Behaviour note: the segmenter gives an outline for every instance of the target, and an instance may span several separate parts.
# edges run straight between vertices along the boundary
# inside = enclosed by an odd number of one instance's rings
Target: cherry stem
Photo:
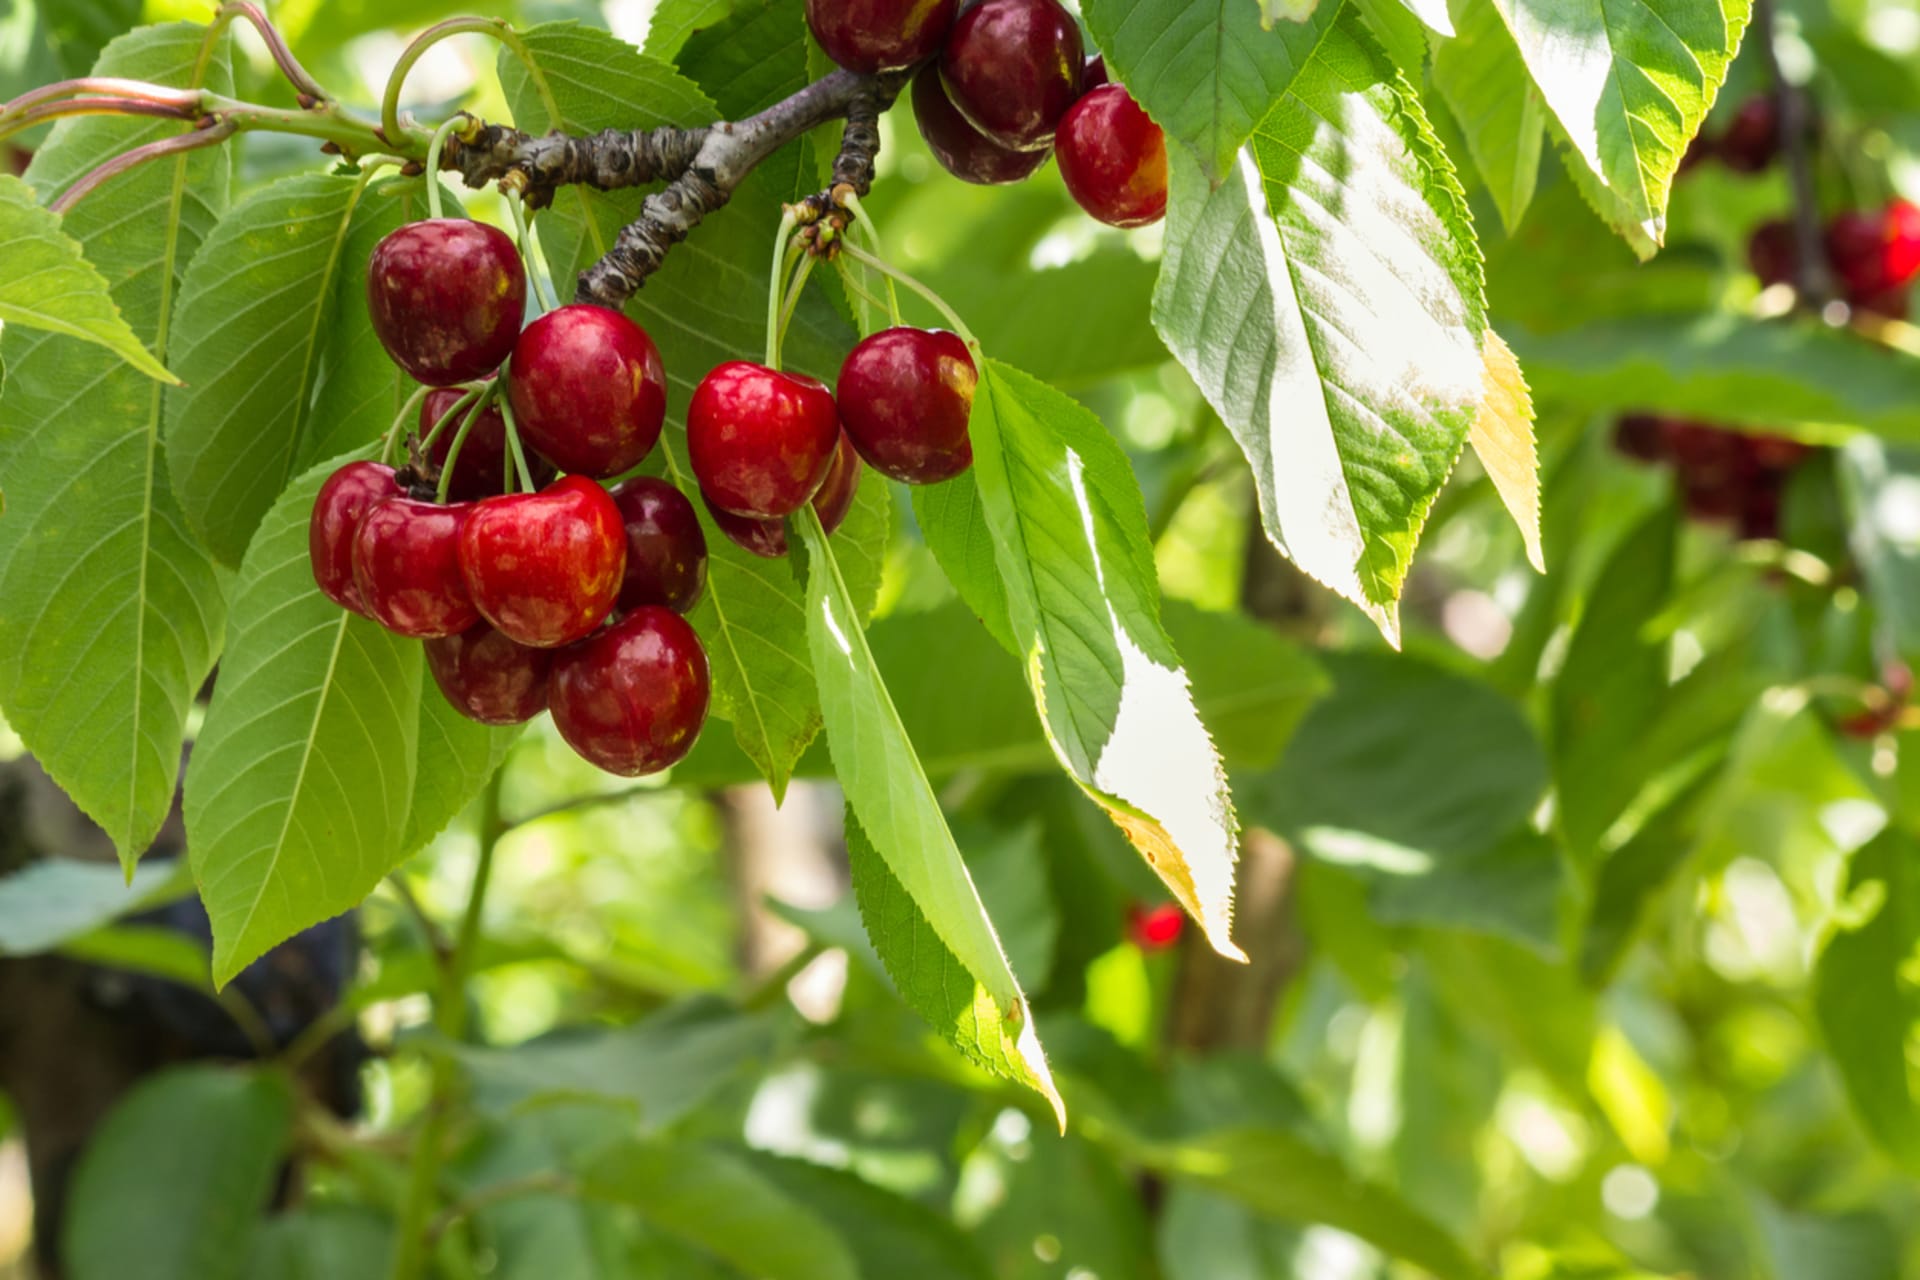
[[[536,237],[519,191],[509,186],[505,192],[505,198],[513,218],[522,257],[533,285],[536,301],[543,313],[559,307],[557,291],[552,281],[551,272]]]
[[[424,454],[430,451],[433,445],[443,433],[445,428],[468,409],[484,394],[485,388],[473,387],[464,389],[460,397],[434,424],[419,442],[419,449]]]
[[[403,404],[391,427],[384,437],[380,457],[383,463],[392,464],[395,445],[401,436],[405,424],[416,417],[421,404],[431,389],[421,386],[416,388]]]
[[[436,503],[446,505],[459,455],[469,434],[484,413],[488,399],[494,393],[490,390],[474,393],[470,402],[463,400],[466,410],[466,415],[451,442],[436,486]],[[434,428],[436,434],[449,418],[461,408],[457,405]]]
[[[32,107],[60,99],[89,95],[119,99],[127,102],[169,106],[186,110],[196,109],[201,100],[201,92],[152,84],[147,82],[111,77],[86,77],[62,81],[31,90],[0,105],[0,121],[4,121]]]
[[[849,191],[843,194],[843,203],[854,215],[854,225],[859,227],[868,240],[869,247],[875,256],[884,259],[883,240],[875,223],[865,208],[859,195]],[[902,322],[897,291],[892,277],[884,277],[887,294],[886,311],[893,326],[900,326]]]
[[[99,166],[82,177],[48,207],[54,212],[63,215],[88,194],[116,176],[151,160],[219,144],[239,130],[232,122],[223,122],[213,126],[150,143],[126,152]]]
[[[841,257],[835,257],[834,264],[841,274],[843,284],[862,301],[865,306],[884,313],[888,311],[888,304],[877,298],[859,283],[852,268]]]
[[[842,249],[856,260],[879,271],[885,276],[904,286],[932,305],[975,354],[977,364],[981,356],[981,348],[977,339],[953,309],[930,288],[906,273],[895,268],[848,240],[842,240]]]
[[[443,216],[441,183],[438,176],[441,156],[447,139],[461,124],[466,118],[465,113],[457,113],[441,124],[435,132],[429,145],[426,162],[429,214],[432,219],[439,219]]]
[[[424,54],[437,42],[457,34],[482,34],[492,37],[512,50],[529,71],[536,71],[530,52],[511,25],[505,19],[477,17],[456,17],[432,26],[415,38],[402,52],[391,73],[384,92],[382,106],[382,127],[389,141],[402,137],[403,128],[399,113],[399,102],[406,77]]]
[[[803,257],[794,277],[793,282],[780,316],[778,332],[780,345],[783,345],[788,328],[795,313],[806,282],[816,261],[813,255],[808,254]]]
[[[276,66],[303,99],[313,99],[312,103],[303,100],[301,106],[306,107],[329,101],[331,96],[322,85],[307,72],[294,55],[281,34],[259,6],[249,0],[230,0],[216,11],[211,30],[217,31],[237,17],[244,18],[257,30]]]
[[[507,397],[500,395],[498,401],[505,425],[505,434],[509,451],[523,491],[530,493],[537,490],[520,439],[516,419]]]
[[[768,288],[768,304],[766,338],[766,365],[777,372],[780,368],[779,316],[789,261],[788,251],[799,220],[790,207],[784,211],[775,240],[771,273]]]
[[[79,116],[96,115],[146,116],[192,122],[199,118],[197,112],[189,107],[111,96],[70,98],[37,104],[9,118],[0,130],[0,139],[12,136],[45,121]]]

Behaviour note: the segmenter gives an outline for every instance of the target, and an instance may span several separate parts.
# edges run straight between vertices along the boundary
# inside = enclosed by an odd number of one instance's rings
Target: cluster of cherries
[[[1730,525],[1741,539],[1774,539],[1779,536],[1781,503],[1788,476],[1813,452],[1809,445],[1779,436],[1751,434],[1684,419],[1646,414],[1631,414],[1618,420],[1614,444],[1621,454],[1641,462],[1670,465],[1674,468],[1687,515],[1698,522]]]
[[[1169,186],[1164,134],[1121,85],[1111,83],[1102,57],[1087,58],[1079,26],[1057,0],[979,0],[960,13],[959,0],[806,0],[809,25],[824,50],[841,66],[864,73],[920,67],[911,92],[917,123],[934,156],[951,174],[983,186],[1018,182],[1040,170],[1049,154],[1057,156],[1067,188],[1089,215],[1110,225],[1137,228],[1164,216]]]

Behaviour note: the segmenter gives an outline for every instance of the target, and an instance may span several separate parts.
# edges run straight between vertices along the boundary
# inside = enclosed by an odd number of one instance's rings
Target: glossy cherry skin
[[[1023,151],[1048,146],[1060,121],[1078,97],[1085,56],[1080,31],[1072,16],[1055,0],[982,0],[960,16],[943,50],[940,64],[943,81],[954,106],[977,128],[1002,145]]]
[[[882,475],[909,484],[929,484],[947,480],[966,470],[973,460],[967,426],[979,375],[964,341],[950,332],[899,327],[876,332],[854,348],[844,363],[835,389],[843,426],[859,454]]]
[[[959,0],[807,0],[805,8],[809,28],[825,52],[840,66],[863,74],[911,66],[935,54],[953,24]]]
[[[629,470],[645,458],[658,439],[666,413],[666,380],[659,350],[644,329],[616,311],[588,304],[575,304],[553,310],[527,327],[513,351],[508,395],[523,441],[562,470],[603,479]]]
[[[448,703],[467,718],[485,724],[502,726],[525,723],[547,708],[553,651],[521,646],[483,622],[457,635],[426,640],[423,645],[429,670]]]
[[[625,571],[626,539],[620,510],[599,483],[581,476],[568,476],[538,493],[500,496],[475,504],[460,536],[459,557],[464,582],[479,614],[513,642],[537,648],[556,648],[589,635],[612,611]]]
[[[1110,75],[1103,54],[1096,53],[1088,57],[1082,72],[1080,88],[1083,95],[1110,83]]]
[[[912,92],[914,116],[924,140],[940,165],[956,177],[977,185],[1005,185],[1023,180],[1043,167],[1050,154],[1045,148],[1023,151],[1004,147],[978,130],[954,107],[941,80],[938,65],[929,65],[915,77]]]
[[[561,737],[584,758],[607,772],[635,777],[658,772],[682,760],[695,744],[709,708],[710,678],[706,655],[694,630],[678,615],[663,607],[645,606],[556,656],[550,687],[550,710]]]
[[[366,513],[381,502],[404,495],[391,467],[364,460],[341,467],[320,487],[310,520],[309,537],[310,558],[316,582],[325,595],[344,608],[369,617],[353,577],[353,540]]]
[[[491,374],[513,351],[522,326],[526,294],[524,266],[511,238],[495,227],[465,219],[441,218],[407,224],[386,236],[375,249],[368,266],[367,285],[372,325],[391,358],[414,379],[430,386],[446,386]]]
[[[690,464],[702,491],[712,504],[732,514],[759,519],[781,519],[811,499],[825,479],[841,434],[835,398],[819,380],[735,360],[714,368],[695,390],[688,412],[687,435]]]
[[[811,503],[827,535],[833,534],[849,514],[857,494],[862,468],[859,456],[849,439],[843,434],[827,478],[816,493]],[[757,556],[775,559],[787,556],[789,546],[785,520],[741,517],[720,510],[707,501],[708,512],[718,528],[730,541]]]
[[[684,615],[693,609],[705,591],[708,568],[708,553],[705,535],[693,505],[670,481],[652,477],[637,477],[618,486],[611,494],[624,522],[626,545],[625,571],[616,606],[624,612],[650,605],[665,607]]]
[[[397,634],[423,639],[459,634],[480,620],[461,575],[459,559],[460,531],[473,507],[463,504],[445,506],[403,497],[390,499],[372,508],[363,519],[353,541],[353,563],[356,586],[370,617]]]
[[[1163,130],[1151,120],[1122,86],[1109,84],[1084,96],[1065,114],[1055,139],[1055,152],[1065,184],[1082,208],[1097,220],[1116,227],[1139,227],[1159,221],[1165,214],[1168,195],[1168,162]]]

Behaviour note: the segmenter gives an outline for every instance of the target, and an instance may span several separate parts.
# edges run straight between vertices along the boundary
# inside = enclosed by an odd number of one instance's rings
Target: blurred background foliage
[[[1911,329],[1771,331],[1776,305],[1747,268],[1748,236],[1790,203],[1786,175],[1699,165],[1675,186],[1667,249],[1643,266],[1587,208],[1548,147],[1535,197],[1512,233],[1469,174],[1495,325],[1516,349],[1537,393],[1549,574],[1535,575],[1490,483],[1467,460],[1436,507],[1407,597],[1405,653],[1388,653],[1371,623],[1272,560],[1233,441],[1149,328],[1157,232],[1112,233],[1079,216],[1052,169],[1013,190],[967,189],[936,170],[901,108],[888,116],[873,210],[897,262],[949,298],[994,354],[1083,398],[1127,447],[1144,489],[1172,629],[1229,765],[1248,838],[1240,936],[1257,964],[1229,971],[1166,921],[1157,882],[1052,767],[1020,681],[946,587],[902,503],[872,642],[1043,1027],[1074,1121],[1061,1138],[1035,1100],[971,1070],[899,1002],[859,928],[823,749],[778,812],[725,734],[712,734],[668,786],[617,789],[536,728],[509,760],[499,886],[489,906],[472,1044],[441,1047],[467,1079],[475,1119],[453,1178],[472,1211],[445,1233],[448,1274],[562,1278],[765,1274],[743,1237],[775,1231],[795,1205],[842,1230],[863,1275],[1051,1280],[1357,1280],[1448,1267],[1457,1249],[1510,1280],[1879,1280],[1920,1273],[1920,752],[1898,671],[1920,645],[1920,399]],[[202,1072],[162,1077],[114,1114],[74,1186],[68,1229],[100,1240],[99,1275],[129,1275],[212,1172],[154,1154],[204,1144],[208,1128],[313,1156],[303,1207],[232,1235],[249,1278],[378,1274],[393,1135],[415,1120],[426,1092],[425,1059],[384,1050],[421,1037],[433,955],[419,918],[457,918],[474,861],[474,834],[456,827],[361,911],[367,951],[350,1000],[372,1045],[364,1121],[348,1132],[288,1121],[273,1098],[213,1087]],[[1826,213],[1920,193],[1920,5],[1907,0],[1795,0],[1778,14],[1779,59],[1818,107],[1818,189]],[[1794,390],[1839,404],[1788,483],[1777,537],[1741,540],[1688,514],[1671,475],[1615,453],[1615,417],[1635,408],[1766,429]],[[526,0],[485,9],[523,22],[580,17],[683,64],[726,104],[741,60],[720,56],[762,0]],[[450,0],[289,0],[270,7],[319,78],[369,102],[409,31],[472,4]],[[142,20],[206,16],[191,0],[0,0],[0,97],[86,68],[103,39]],[[673,1172],[614,1180],[658,1195],[577,1200],[538,1180],[611,1131],[642,1134]],[[440,44],[414,76],[415,109],[504,115],[487,44]],[[24,1275],[25,1220],[18,1146],[0,1160],[0,1276]],[[83,910],[57,944],[152,965],[129,932]],[[313,164],[304,143],[247,137],[246,184]],[[1765,85],[1751,47],[1722,94],[1713,129]],[[0,953],[45,950],[9,912],[0,887]],[[1388,39],[1425,38],[1391,0],[1366,8]],[[222,1158],[229,1193],[264,1199],[269,1177]],[[246,96],[284,95],[255,47]],[[737,1174],[770,1197],[712,1194]],[[734,110],[783,92],[766,78]]]

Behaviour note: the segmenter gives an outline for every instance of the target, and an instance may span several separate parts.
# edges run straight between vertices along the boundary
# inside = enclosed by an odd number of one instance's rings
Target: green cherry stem
[[[519,35],[505,19],[478,17],[456,17],[437,24],[424,31],[403,50],[391,73],[383,94],[381,122],[385,137],[393,143],[405,135],[399,113],[399,102],[406,78],[423,55],[439,41],[458,34],[481,34],[489,36],[511,49],[523,64],[539,78],[529,50]],[[547,105],[553,117],[558,118],[557,105],[550,101]]]
[[[405,424],[417,415],[421,404],[429,393],[429,388],[421,386],[416,388],[403,404],[395,420],[384,438],[380,456],[382,461],[390,465],[393,459],[395,445],[401,436]]]
[[[842,249],[864,265],[870,266],[918,295],[934,307],[953,329],[976,354],[976,364],[981,350],[977,339],[953,309],[930,288],[906,273],[895,268],[849,241],[843,241]]]
[[[864,305],[882,313],[888,312],[888,305],[876,297],[863,286],[853,269],[840,257],[835,257],[834,265],[841,275],[843,285],[861,300]]]
[[[488,392],[472,393],[473,397],[470,403],[463,401],[466,406],[466,415],[451,442],[439,478],[436,490],[436,503],[443,505],[447,503],[452,479],[455,472],[460,453],[470,432],[485,412]],[[435,433],[459,410],[457,406],[436,424]]]
[[[802,259],[794,275],[793,282],[781,312],[778,327],[779,345],[783,346],[788,328],[795,313],[805,285],[815,264],[816,260],[812,254],[807,254]],[[778,364],[771,366],[778,370]]]
[[[849,192],[844,197],[845,206],[855,215],[855,222],[867,239],[869,248],[875,256],[884,259],[883,241],[877,226],[865,208],[859,196]],[[898,295],[893,279],[884,276],[888,301],[885,309],[892,324],[897,327],[902,324]]]
[[[768,288],[768,303],[766,337],[766,366],[777,371],[780,367],[779,315],[787,271],[789,245],[797,225],[797,218],[790,207],[783,214],[775,240],[771,272]]]
[[[476,401],[488,395],[485,388],[470,388],[465,390],[461,396],[435,423],[419,443],[420,452],[428,453],[447,427],[473,406]]]
[[[557,291],[553,283],[550,268],[540,247],[520,193],[510,188],[504,194],[513,219],[522,257],[527,265],[537,302],[543,312],[553,310],[559,306]]]
[[[536,488],[521,442],[514,413],[507,397],[503,395],[499,397],[499,405],[505,424],[507,445],[523,492],[533,493]]]
[[[464,113],[457,113],[441,124],[435,132],[429,145],[426,162],[426,177],[429,212],[431,219],[439,219],[443,216],[441,185],[438,178],[441,156],[447,139],[462,123],[466,118]]]

